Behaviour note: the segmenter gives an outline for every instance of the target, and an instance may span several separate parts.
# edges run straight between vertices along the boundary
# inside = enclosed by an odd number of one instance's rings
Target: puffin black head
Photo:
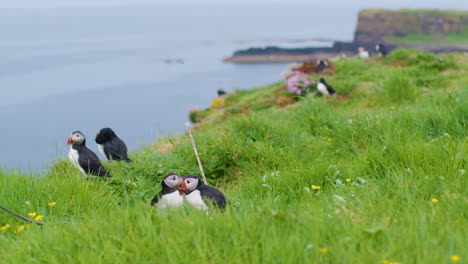
[[[187,195],[193,191],[203,184],[197,176],[193,175],[187,175],[182,178],[184,187],[183,188],[183,189]]]
[[[104,128],[100,130],[100,131],[96,136],[96,143],[101,144],[102,144],[111,139],[117,137],[117,136],[114,131],[110,128]]]
[[[165,176],[161,184],[162,186],[162,190],[166,193],[174,191],[180,188],[183,188],[183,182],[181,178],[178,174],[174,173],[169,173],[169,174]]]
[[[79,131],[74,131],[71,136],[68,138],[67,143],[69,145],[85,145],[86,139],[83,133]]]
[[[222,89],[218,89],[217,93],[218,95],[219,96],[223,96],[227,94],[227,92]]]
[[[324,78],[320,78],[319,81],[320,82],[325,84],[326,82]]]

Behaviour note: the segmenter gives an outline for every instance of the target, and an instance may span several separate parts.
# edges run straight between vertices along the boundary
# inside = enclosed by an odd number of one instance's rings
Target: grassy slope
[[[39,177],[0,173],[1,204],[24,214],[34,211],[45,215],[46,227],[34,226],[18,234],[14,231],[22,222],[0,211],[0,225],[11,224],[12,228],[0,232],[0,263],[67,263],[76,262],[115,263],[225,263],[380,263],[385,260],[407,263],[448,263],[450,255],[457,254],[464,260],[468,259],[463,249],[467,242],[467,199],[466,172],[467,163],[468,75],[468,55],[456,54],[456,65],[448,57],[438,64],[439,58],[425,54],[409,56],[408,51],[397,51],[390,58],[365,61],[350,59],[337,62],[336,72],[325,74],[342,96],[335,99],[307,98],[286,107],[277,106],[275,98],[287,94],[278,83],[260,89],[239,92],[227,98],[226,107],[220,110],[207,110],[205,120],[196,132],[197,141],[209,180],[227,194],[230,205],[224,213],[213,212],[209,215],[188,209],[176,211],[157,212],[149,206],[149,201],[158,190],[161,177],[171,171],[198,174],[196,162],[187,137],[164,139],[131,155],[133,163],[105,163],[115,176],[112,180],[83,180],[78,171],[65,161],[57,161],[49,172]],[[408,66],[393,67],[401,61],[410,62]],[[311,185],[321,186],[320,190],[310,190]],[[328,248],[328,254],[321,253],[320,248]],[[47,206],[52,201],[58,202],[55,207]],[[62,221],[70,221],[64,224],[53,224]],[[434,197],[439,203],[430,203]]]

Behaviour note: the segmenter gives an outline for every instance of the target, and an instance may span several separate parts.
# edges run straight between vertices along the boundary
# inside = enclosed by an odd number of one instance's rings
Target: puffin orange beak
[[[188,190],[186,185],[185,181],[182,180],[182,187],[180,189],[184,191]]]
[[[67,145],[72,145],[73,141],[72,143],[72,137],[70,136],[67,140]]]
[[[182,181],[181,185],[183,186],[178,186],[181,188],[178,188],[178,191],[180,195],[183,195],[187,189],[185,181],[182,180]]]

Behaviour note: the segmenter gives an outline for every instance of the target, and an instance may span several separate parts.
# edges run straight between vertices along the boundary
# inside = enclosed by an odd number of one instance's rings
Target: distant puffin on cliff
[[[320,78],[320,79],[317,85],[317,90],[321,93],[326,96],[331,96],[336,95],[336,91],[326,82],[324,78]]]
[[[376,50],[378,54],[378,56],[386,56],[388,53],[388,51],[387,51],[385,46],[381,43],[380,43],[376,45]]]
[[[218,97],[222,97],[221,98],[226,96],[227,94],[227,92],[226,91],[222,89],[218,89],[217,93]]]
[[[86,139],[84,135],[79,131],[74,131],[67,141],[67,144],[71,146],[68,157],[71,163],[80,170],[86,179],[90,175],[94,176],[105,177],[111,177],[110,173],[103,167],[97,155],[92,151],[86,147]]]
[[[123,160],[128,162],[132,161],[128,157],[127,152],[127,148],[125,144],[115,133],[111,128],[102,128],[96,136],[95,140],[101,153],[109,160]]]
[[[317,63],[316,61],[317,66],[315,70],[316,73],[320,73],[324,71],[328,66],[328,63],[326,61],[322,60],[317,60]]]
[[[358,47],[358,57],[361,58],[370,58],[371,56],[371,54],[366,50],[364,50],[366,49],[362,47]]]

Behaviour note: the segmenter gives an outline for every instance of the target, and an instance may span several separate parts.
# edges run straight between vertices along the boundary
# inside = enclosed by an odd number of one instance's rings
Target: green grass
[[[385,39],[389,42],[398,44],[444,44],[449,45],[464,44],[468,44],[468,31],[466,30],[460,34],[450,33],[443,36],[435,36],[428,34],[409,34],[402,37],[391,36]]]
[[[403,263],[450,263],[450,256],[459,255],[463,263],[468,257],[464,249],[467,243],[467,178],[468,66],[468,56],[459,53],[449,56],[410,52],[402,50],[389,57],[369,60],[348,59],[336,62],[336,71],[324,75],[340,94],[338,98],[308,97],[286,106],[279,106],[274,99],[288,94],[279,83],[248,91],[239,91],[227,98],[225,108],[205,110],[201,123],[194,132],[206,173],[210,183],[224,192],[230,202],[225,212],[202,213],[186,208],[181,210],[157,212],[148,202],[160,189],[160,179],[171,171],[181,174],[200,174],[187,136],[166,138],[130,154],[133,163],[104,163],[115,177],[109,180],[92,179],[85,181],[74,167],[66,161],[56,161],[48,172],[38,176],[0,171],[1,204],[24,215],[33,211],[44,215],[44,227],[34,226],[19,233],[14,232],[23,222],[0,211],[0,226],[10,224],[11,228],[0,232],[0,263],[181,263],[185,262],[210,263],[381,263],[385,260]],[[394,67],[394,62],[407,61],[406,66]],[[432,62],[447,61],[443,67]],[[320,186],[320,190],[311,190],[312,185]],[[48,206],[48,202],[57,202],[55,207]],[[321,248],[329,249],[327,254],[321,253]]]

